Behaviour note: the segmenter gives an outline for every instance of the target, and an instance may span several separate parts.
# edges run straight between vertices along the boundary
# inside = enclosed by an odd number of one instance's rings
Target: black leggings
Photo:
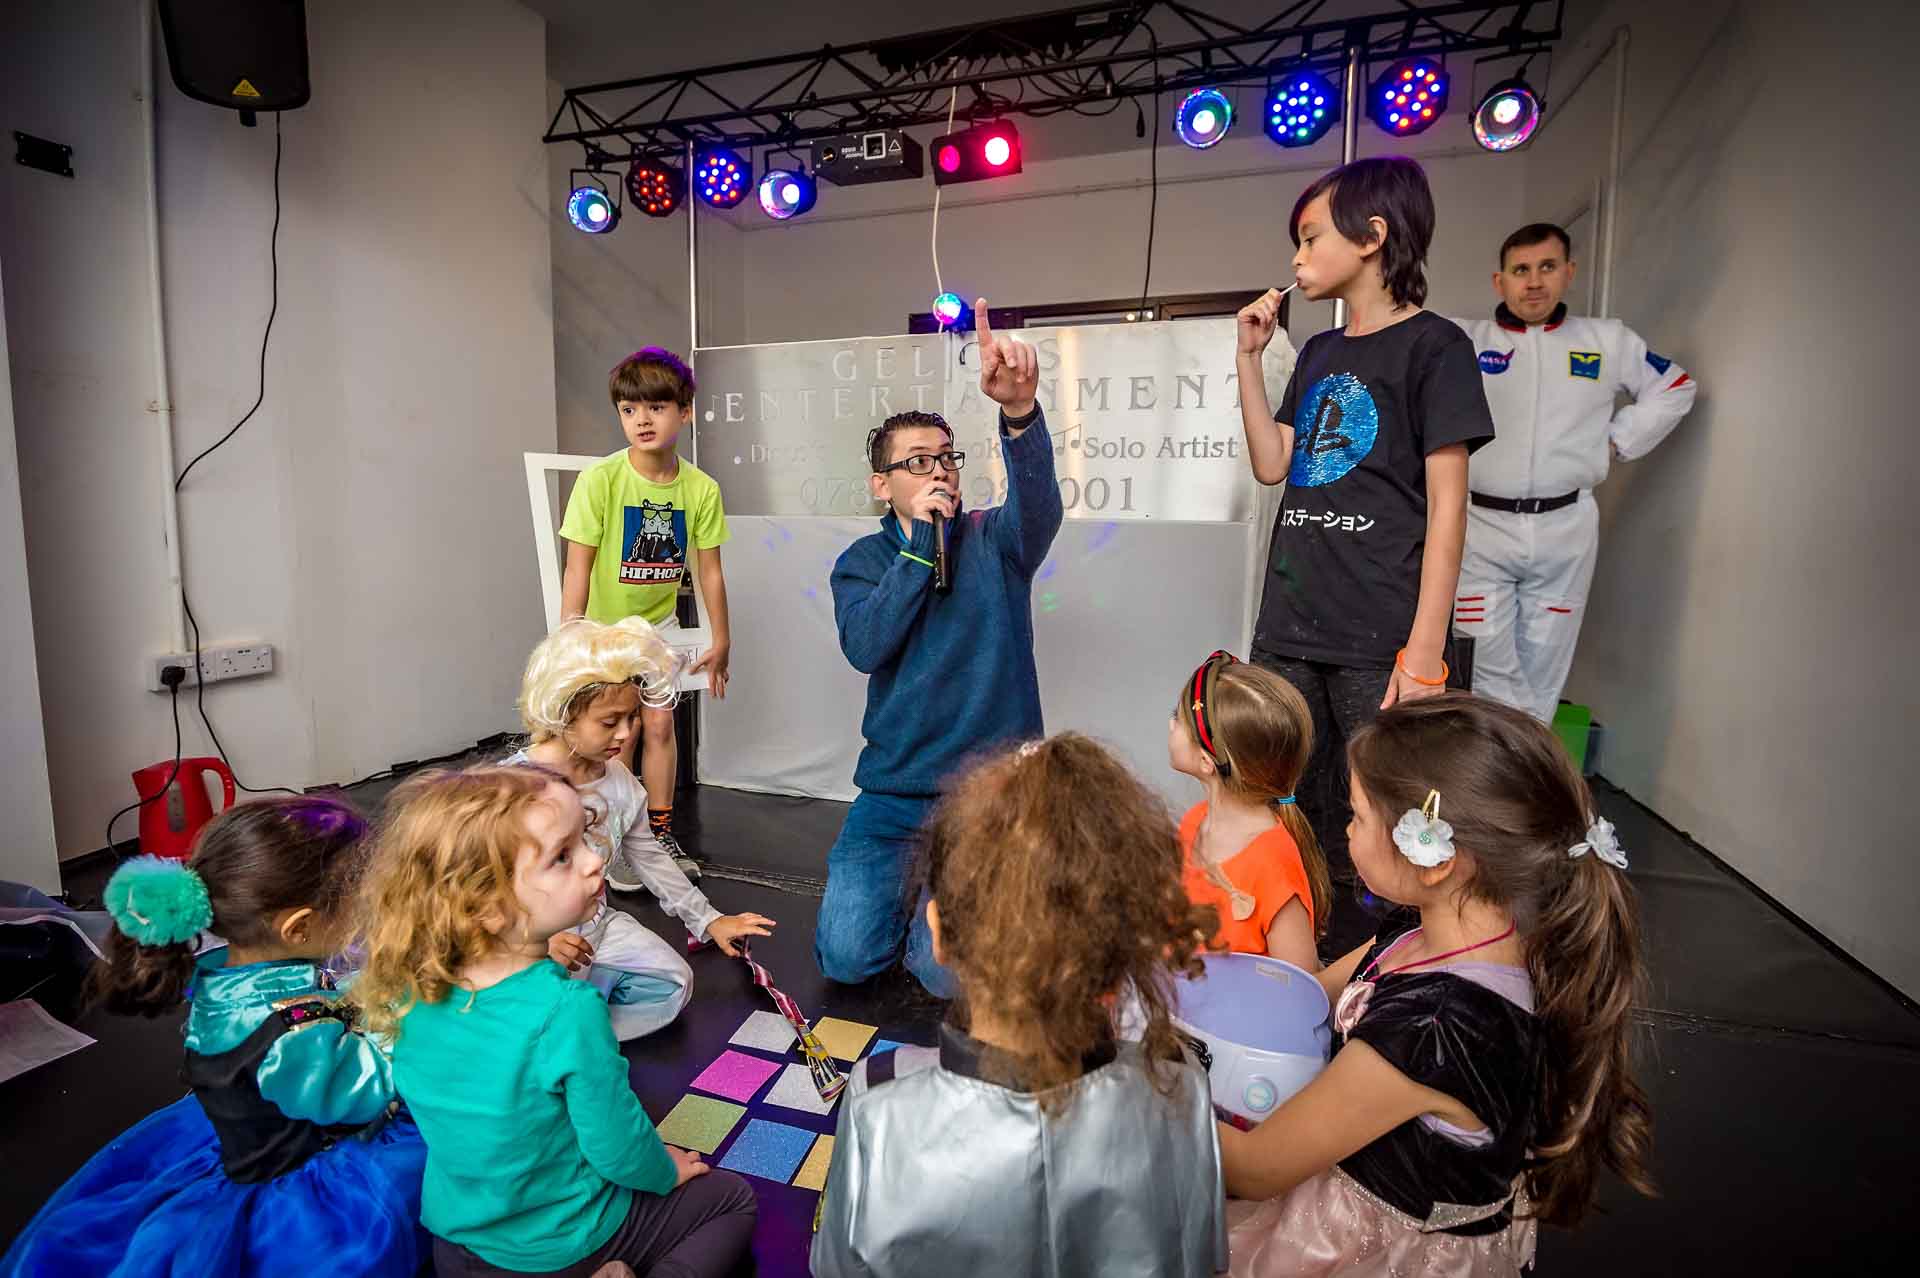
[[[1303,694],[1313,720],[1314,747],[1298,787],[1298,800],[1326,858],[1334,895],[1327,928],[1318,945],[1324,960],[1331,962],[1369,940],[1374,932],[1378,916],[1363,903],[1365,889],[1354,872],[1348,847],[1347,826],[1351,813],[1346,752],[1350,736],[1378,714],[1392,671],[1365,669],[1279,656],[1256,647],[1250,653],[1255,663],[1282,676]]]

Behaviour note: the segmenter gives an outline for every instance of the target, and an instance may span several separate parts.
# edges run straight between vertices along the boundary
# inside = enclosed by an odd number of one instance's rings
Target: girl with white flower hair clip
[[[1591,792],[1549,729],[1520,711],[1481,698],[1451,695],[1395,706],[1355,736],[1349,748],[1353,818],[1348,835],[1355,868],[1375,895],[1400,904],[1373,939],[1319,974],[1335,1008],[1335,1055],[1326,1070],[1250,1133],[1221,1127],[1223,1174],[1233,1207],[1232,1272],[1237,1275],[1388,1273],[1513,1276],[1532,1265],[1538,1223],[1570,1227],[1591,1205],[1604,1169],[1646,1194],[1651,1109],[1631,1070],[1629,1013],[1643,978],[1636,903],[1614,828],[1594,812]]]

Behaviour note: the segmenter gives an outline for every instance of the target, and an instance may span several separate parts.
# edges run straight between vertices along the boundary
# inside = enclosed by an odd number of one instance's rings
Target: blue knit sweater
[[[1023,434],[1010,438],[1004,412],[999,427],[1010,484],[1004,505],[981,511],[963,510],[948,526],[948,553],[954,588],[944,596],[932,589],[934,532],[931,523],[915,520],[909,540],[891,509],[882,517],[880,530],[854,543],[838,559],[831,580],[840,645],[854,668],[871,675],[862,730],[866,741],[854,777],[861,790],[905,796],[932,796],[971,755],[1043,733],[1030,604],[1032,583],[1060,526],[1063,513],[1054,471],[1053,442],[1039,409]]]

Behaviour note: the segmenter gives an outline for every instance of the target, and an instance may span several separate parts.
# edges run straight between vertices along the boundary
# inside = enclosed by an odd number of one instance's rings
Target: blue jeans
[[[958,988],[951,972],[933,959],[926,922],[925,893],[915,907],[910,928],[907,923],[907,883],[920,828],[933,807],[934,799],[861,792],[852,805],[827,861],[828,881],[816,925],[815,953],[821,972],[832,980],[848,984],[865,982],[888,968],[899,954],[903,930],[907,932],[906,967],[937,998],[954,998]]]

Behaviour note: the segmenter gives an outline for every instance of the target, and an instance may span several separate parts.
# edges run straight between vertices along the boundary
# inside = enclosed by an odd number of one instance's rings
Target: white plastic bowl
[[[1199,979],[1175,981],[1175,1025],[1203,1046],[1215,1105],[1254,1124],[1260,1122],[1325,1068],[1331,1049],[1330,1006],[1318,979],[1291,963],[1259,955],[1231,953],[1202,955],[1205,972]]]

